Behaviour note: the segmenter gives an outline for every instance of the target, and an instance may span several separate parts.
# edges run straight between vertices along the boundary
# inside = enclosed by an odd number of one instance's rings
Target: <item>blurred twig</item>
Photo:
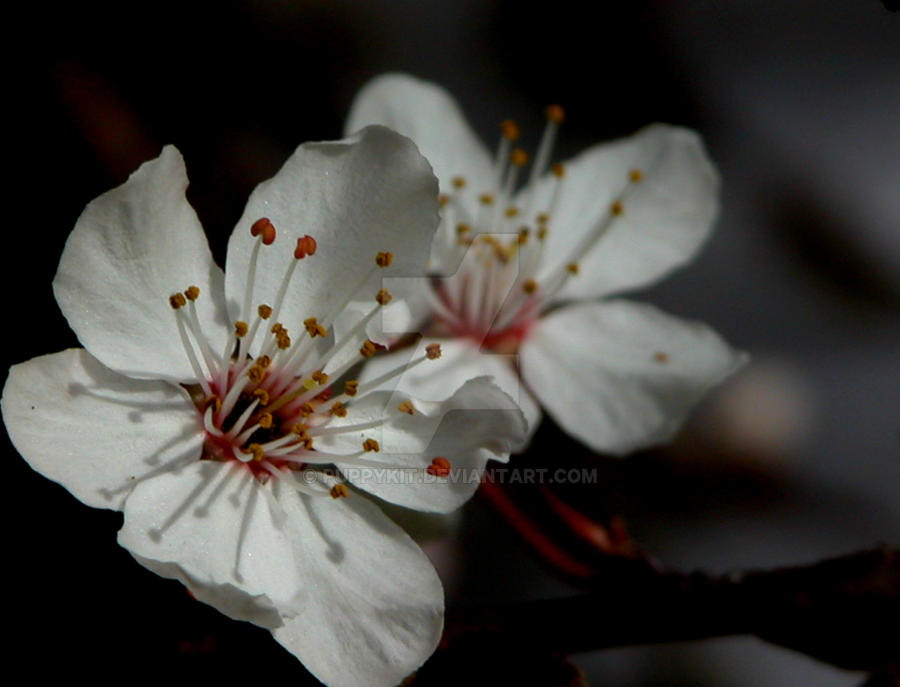
[[[900,654],[900,550],[883,547],[804,566],[734,573],[722,576],[658,571],[641,558],[612,557],[590,592],[566,598],[459,609],[448,615],[443,646],[421,672],[416,685],[453,684],[455,666],[470,666],[481,661],[541,665],[571,653],[629,645],[681,641],[750,633],[777,645],[798,651],[845,669],[871,671],[890,680]]]

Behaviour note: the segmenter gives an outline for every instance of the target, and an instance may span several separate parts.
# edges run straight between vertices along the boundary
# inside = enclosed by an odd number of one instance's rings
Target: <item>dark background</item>
[[[66,236],[84,205],[172,142],[184,153],[192,183],[189,194],[221,263],[227,236],[253,186],[273,174],[299,142],[340,137],[351,98],[368,77],[400,69],[441,83],[458,97],[477,131],[493,146],[498,121],[513,116],[536,143],[543,104],[561,102],[569,113],[557,150],[558,159],[658,120],[696,127],[723,174],[723,208],[715,236],[697,263],[641,296],[674,314],[705,320],[755,359],[743,374],[708,400],[675,445],[603,471],[611,481],[596,492],[626,514],[632,533],[653,555],[678,568],[716,570],[807,562],[900,538],[900,19],[875,0],[801,2],[637,0],[587,12],[583,3],[561,0],[534,8],[503,0],[481,2],[348,0],[179,3],[45,3],[8,17],[6,205],[14,211],[5,226],[6,365],[78,344],[52,299],[51,282]],[[259,628],[230,620],[189,598],[180,586],[145,571],[114,543],[121,516],[85,508],[58,486],[32,472],[7,441],[6,591],[10,596],[8,666],[28,665],[31,678],[87,676],[102,684],[132,679],[242,678],[309,680],[300,664]],[[581,654],[574,659],[596,685],[855,685],[863,679],[748,638]],[[519,550],[511,533],[477,500],[445,527],[449,537],[426,544],[447,585],[448,604],[563,595],[570,591]],[[548,428],[541,431],[527,460],[543,465],[580,450]]]

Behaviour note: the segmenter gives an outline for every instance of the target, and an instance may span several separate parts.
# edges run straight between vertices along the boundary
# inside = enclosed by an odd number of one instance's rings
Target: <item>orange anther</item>
[[[426,355],[427,359],[432,360],[437,359],[441,357],[441,345],[438,343],[432,343],[426,346]]]
[[[451,470],[451,463],[445,457],[435,457],[432,461],[430,465],[426,468],[426,472],[431,475],[441,477],[445,477],[449,475]]]
[[[377,440],[368,438],[363,441],[362,446],[364,451],[369,452],[380,452],[380,446]]]
[[[565,118],[565,113],[563,108],[557,104],[552,104],[547,107],[545,112],[548,120],[557,124],[561,124]]]
[[[383,268],[389,267],[391,265],[393,258],[392,252],[379,252],[376,256],[375,261],[377,266]]]
[[[296,247],[294,251],[294,257],[297,259],[302,259],[309,255],[309,256],[314,255],[317,249],[317,244],[314,238],[308,235],[298,238]]]
[[[528,154],[524,150],[520,148],[515,148],[510,154],[510,162],[514,165],[520,167],[524,166],[528,161]]]
[[[255,221],[251,227],[250,231],[251,235],[255,237],[261,235],[261,240],[264,245],[269,245],[273,243],[276,237],[276,230],[272,222],[267,218],[263,217]]]
[[[186,298],[191,301],[196,301],[200,294],[200,289],[196,286],[190,286],[184,293]]]
[[[359,382],[356,380],[349,380],[345,382],[343,392],[346,395],[352,397],[356,395],[358,391]]]
[[[411,415],[415,415],[415,409],[410,401],[404,401],[398,405],[398,410],[407,414]]]
[[[170,296],[169,301],[170,305],[173,309],[178,310],[186,304],[186,299],[183,293],[177,293]]]
[[[500,126],[501,134],[504,138],[512,142],[516,141],[520,136],[520,129],[516,122],[510,119],[508,119],[501,122]]]

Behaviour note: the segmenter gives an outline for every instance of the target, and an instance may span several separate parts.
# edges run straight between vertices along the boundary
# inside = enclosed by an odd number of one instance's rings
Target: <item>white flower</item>
[[[432,269],[443,277],[405,289],[418,299],[416,314],[432,322],[430,333],[440,336],[444,354],[437,370],[404,375],[397,388],[416,389],[424,398],[443,399],[456,380],[487,374],[519,402],[534,432],[544,407],[562,428],[597,450],[619,455],[670,439],[703,394],[742,366],[745,359],[705,325],[674,318],[650,306],[608,297],[655,282],[692,258],[709,235],[717,209],[718,177],[694,131],[655,124],[624,140],[592,147],[564,165],[548,166],[563,111],[558,105],[547,108],[547,123],[527,179],[520,183],[529,155],[513,146],[520,133],[513,121],[503,121],[497,154],[490,156],[465,121],[456,102],[438,86],[396,73],[373,79],[358,95],[347,122],[347,132],[372,123],[384,124],[412,138],[431,163],[442,185],[442,221],[432,249]],[[390,356],[366,368],[370,376],[391,363]]]
[[[2,413],[13,442],[34,469],[62,484],[87,505],[124,511],[119,541],[142,564],[161,575],[182,581],[196,597],[230,616],[266,627],[324,683],[342,686],[394,685],[419,666],[435,648],[442,629],[443,595],[440,580],[422,551],[365,496],[350,491],[344,479],[387,500],[421,509],[447,512],[469,497],[487,458],[507,459],[510,443],[521,441],[525,425],[520,413],[493,409],[511,402],[487,380],[471,380],[440,404],[379,392],[344,375],[376,349],[377,316],[391,296],[380,288],[383,274],[422,275],[437,219],[437,180],[410,141],[382,127],[369,127],[347,141],[302,145],[274,178],[257,187],[229,242],[226,274],[215,265],[197,217],[185,198],[187,180],[181,155],[172,147],[86,207],[66,245],[53,286],[58,303],[84,346],[13,366],[3,392]],[[451,468],[474,473],[452,480]],[[433,346],[423,365],[440,352]]]

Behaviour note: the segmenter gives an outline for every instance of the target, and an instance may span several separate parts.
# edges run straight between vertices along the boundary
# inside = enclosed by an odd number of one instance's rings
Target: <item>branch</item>
[[[681,641],[750,633],[777,645],[796,650],[845,669],[893,672],[900,655],[900,549],[880,548],[805,566],[713,576],[695,573],[687,575],[656,570],[643,559],[610,559],[609,570],[591,592],[561,599],[534,601],[450,611],[442,648],[423,669],[416,685],[446,684],[456,665],[471,666],[476,654],[489,651],[492,657],[505,656],[504,667],[522,658],[531,663],[536,658],[628,645]]]

